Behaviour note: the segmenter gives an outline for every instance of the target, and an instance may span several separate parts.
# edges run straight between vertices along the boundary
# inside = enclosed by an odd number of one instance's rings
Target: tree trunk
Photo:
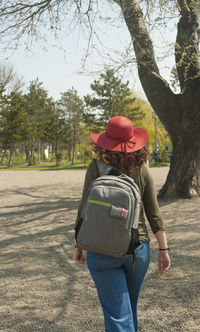
[[[34,147],[32,141],[30,141],[29,143],[28,141],[27,148],[27,155],[26,153],[27,157],[27,161],[29,167],[30,166],[33,164],[33,153]]]
[[[41,152],[41,143],[39,139],[38,144],[38,163],[40,166]]]
[[[31,166],[32,164],[32,157],[31,152],[32,151],[28,150],[27,160],[28,166]]]
[[[72,160],[71,159],[71,152],[72,148],[71,147],[71,143],[69,143],[68,148],[68,161]]]
[[[29,151],[27,142],[25,142],[25,149],[26,161],[28,164],[28,157]]]
[[[55,150],[54,145],[54,143],[52,143],[52,152],[51,157],[51,161],[52,163],[54,159],[54,155],[55,151],[53,150]]]
[[[163,187],[159,193],[159,197],[162,198],[164,197],[169,199],[178,198],[189,198],[196,197],[200,196],[200,136],[199,123],[196,123],[196,126],[191,127],[184,131],[181,130],[181,128],[177,126],[177,133],[179,137],[178,143],[175,143],[171,161],[170,170],[166,181]]]
[[[14,148],[14,145],[11,145],[10,151],[10,155],[8,165],[8,167],[11,167],[13,163]]]
[[[6,150],[4,150],[0,161],[0,164],[4,162],[3,161],[6,155]]]
[[[73,148],[72,155],[72,161],[71,165],[74,165],[75,156],[76,142],[76,126],[74,123],[73,134],[73,146],[72,150]]]
[[[59,166],[60,164],[60,162],[58,154],[58,141],[56,141],[55,148],[56,164],[56,166]]]

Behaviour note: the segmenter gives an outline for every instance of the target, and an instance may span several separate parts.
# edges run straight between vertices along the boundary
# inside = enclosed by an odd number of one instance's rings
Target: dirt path
[[[76,216],[76,211],[82,188],[85,171],[0,171],[0,178],[0,314],[0,331],[37,332],[104,332],[103,319],[96,292],[86,267],[79,266],[72,261],[73,224]],[[172,267],[169,273],[161,278],[157,271],[157,249],[155,241],[152,236],[152,259],[150,267],[141,295],[139,307],[139,332],[196,332],[200,331],[200,239],[200,200],[181,200],[174,202],[159,202],[167,226],[169,243],[171,250]],[[167,168],[151,169],[154,178],[158,190],[166,178]]]

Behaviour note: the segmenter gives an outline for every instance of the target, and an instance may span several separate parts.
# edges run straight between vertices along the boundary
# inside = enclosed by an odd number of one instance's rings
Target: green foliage
[[[61,161],[63,158],[63,153],[61,152],[57,152],[55,156],[56,156],[56,165],[59,166]]]
[[[53,107],[49,110],[48,120],[50,120],[45,124],[44,129],[43,141],[51,143],[55,143],[66,142],[67,130],[67,125],[64,118],[62,113],[57,106]]]
[[[39,149],[40,143],[42,141],[47,141],[46,133],[45,130],[48,125],[50,121],[50,115],[54,107],[54,103],[52,99],[48,97],[48,92],[42,87],[42,83],[37,80],[31,81],[28,88],[28,92],[25,96],[25,109],[28,117],[29,125],[29,133],[28,138],[26,141],[26,146],[28,163],[30,166],[33,162],[33,153],[37,145]],[[40,151],[38,150],[38,155],[40,155]]]
[[[24,153],[16,152],[15,151],[13,159],[13,163],[18,163],[25,162],[26,161],[26,157]]]
[[[163,150],[162,151],[160,155],[161,162],[168,162],[169,160],[168,155],[165,149]]]
[[[82,160],[83,160],[85,164],[90,162],[92,160],[93,156],[92,150],[91,150],[90,146],[86,146],[86,145],[82,147]]]
[[[38,159],[38,155],[35,153],[34,152],[31,165],[38,165],[39,160]]]
[[[71,149],[72,151],[72,163],[74,162],[75,154],[76,144],[82,139],[84,130],[83,121],[83,113],[84,107],[82,99],[79,97],[77,91],[73,88],[61,94],[61,99],[57,102],[57,106],[60,113],[65,124],[65,141],[68,147],[69,156],[69,160],[71,156]]]
[[[121,79],[115,76],[115,73],[113,69],[106,69],[104,73],[100,74],[99,80],[95,80],[93,84],[91,84],[91,88],[94,92],[94,94],[85,96],[85,102],[88,107],[85,116],[86,121],[92,124],[96,123],[99,126],[104,126],[110,118],[118,115],[130,117],[128,118],[133,119],[141,119],[144,115],[142,111],[137,107],[135,107],[134,103],[135,99],[132,94],[128,86],[129,82],[123,83]]]
[[[61,93],[61,97],[57,104],[59,108],[69,127],[72,127],[74,123],[78,125],[79,127],[82,120],[83,114],[83,102],[79,96],[78,97],[78,92],[73,88],[63,93]]]
[[[134,122],[134,126],[139,127],[141,127],[147,130],[149,137],[148,144],[151,152],[155,152],[155,130],[157,130],[157,143],[159,145],[159,149],[162,150],[166,148],[164,147],[170,143],[170,139],[168,134],[166,130],[158,118],[156,118],[157,124],[157,129],[155,127],[155,120],[153,116],[153,111],[151,107],[147,102],[143,100],[138,98],[135,103],[139,108],[143,110],[144,114],[144,118],[141,120],[135,120]]]
[[[25,105],[28,116],[30,127],[29,135],[32,140],[43,140],[45,136],[44,128],[46,127],[50,120],[49,114],[50,116],[52,109],[54,105],[52,98],[48,98],[48,92],[42,87],[42,83],[37,80],[30,82],[29,89],[28,87],[28,92],[25,96],[26,103]]]
[[[4,149],[9,149],[18,142],[22,142],[28,137],[29,129],[29,124],[27,114],[24,107],[25,103],[24,97],[18,93],[12,93],[4,98],[4,102],[1,106],[0,119],[0,141]]]
[[[0,103],[1,107],[0,116],[0,145],[3,150],[10,150],[9,155],[13,155],[13,162],[16,163],[28,161],[28,165],[36,165],[40,160],[45,160],[43,149],[46,144],[53,146],[53,149],[49,156],[48,161],[53,160],[52,156],[55,152],[57,166],[64,159],[69,159],[72,163],[76,163],[78,150],[80,153],[80,159],[85,163],[90,161],[94,157],[90,148],[91,139],[89,134],[93,131],[103,131],[107,122],[107,117],[113,116],[118,114],[127,116],[132,119],[135,126],[146,128],[149,134],[149,141],[150,149],[153,151],[155,147],[155,132],[154,121],[152,117],[152,110],[149,104],[138,98],[131,93],[128,87],[128,82],[122,83],[121,79],[115,77],[113,70],[107,70],[100,78],[93,83],[93,91],[97,91],[96,96],[86,96],[95,107],[89,106],[85,112],[83,100],[79,97],[77,91],[73,88],[61,94],[60,100],[55,103],[48,95],[47,91],[42,87],[42,83],[37,80],[30,82],[27,94],[13,93],[5,95],[3,89],[0,94]],[[158,121],[157,131],[158,143],[161,150],[168,144],[169,139],[166,132],[160,122]],[[22,154],[14,152],[20,143],[20,151],[24,151],[21,144],[25,144],[26,160]],[[98,108],[101,112],[96,114],[94,108]],[[6,162],[9,163],[9,156],[7,156]],[[41,150],[36,153],[39,145]],[[92,109],[89,113],[89,107]],[[135,110],[139,110],[139,116],[137,111]]]

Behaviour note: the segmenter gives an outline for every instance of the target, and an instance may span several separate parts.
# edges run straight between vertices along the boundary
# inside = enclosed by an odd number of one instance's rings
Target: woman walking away
[[[94,143],[94,151],[97,157],[90,164],[87,170],[84,185],[82,198],[79,206],[77,220],[75,226],[75,232],[77,235],[83,204],[88,188],[93,181],[100,176],[98,165],[98,160],[102,161],[103,163],[116,169],[132,178],[139,188],[142,202],[140,210],[138,229],[140,243],[135,250],[134,257],[134,270],[132,267],[133,260],[131,255],[122,257],[114,257],[101,254],[95,252],[87,251],[87,265],[96,287],[104,315],[105,329],[106,332],[137,332],[138,328],[137,307],[140,290],[150,262],[150,252],[149,241],[150,241],[145,222],[145,215],[152,231],[154,233],[158,243],[158,269],[162,275],[169,270],[170,266],[169,249],[167,243],[164,224],[160,214],[152,177],[146,164],[148,155],[148,150],[146,146],[148,139],[148,135],[145,129],[139,128],[135,128],[132,123],[127,117],[117,116],[110,119],[104,132],[90,134]],[[73,257],[76,262],[80,264],[86,263],[86,259],[83,255],[82,249],[78,247],[76,240]]]

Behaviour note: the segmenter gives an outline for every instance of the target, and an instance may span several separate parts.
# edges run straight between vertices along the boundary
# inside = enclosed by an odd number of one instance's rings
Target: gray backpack
[[[133,254],[135,249],[139,245],[138,234],[138,224],[140,209],[141,198],[139,189],[133,179],[124,174],[101,161],[96,161],[99,171],[100,177],[94,180],[89,187],[83,206],[81,217],[77,232],[77,243],[81,249],[115,257],[121,257]]]

